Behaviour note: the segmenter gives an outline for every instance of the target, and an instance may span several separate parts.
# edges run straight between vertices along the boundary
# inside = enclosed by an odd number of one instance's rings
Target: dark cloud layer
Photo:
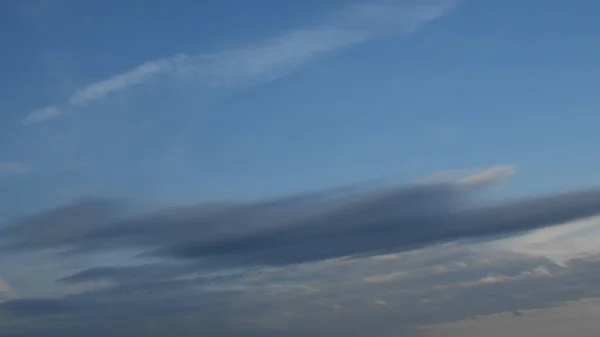
[[[0,238],[5,240],[4,249],[9,251],[14,250],[19,251],[59,247],[82,239],[87,234],[117,220],[125,208],[124,201],[119,199],[99,198],[90,198],[77,201],[71,204],[44,211],[22,219],[12,226],[0,231]]]
[[[100,331],[113,336],[159,336],[169,333],[185,336],[194,336],[200,333],[213,336],[321,336],[340,335],[360,337],[368,334],[378,336],[414,335],[406,328],[416,325],[424,325],[458,320],[502,312],[514,312],[517,316],[521,310],[540,308],[566,301],[600,296],[598,284],[598,256],[573,260],[560,267],[548,259],[514,255],[487,255],[458,246],[440,247],[390,259],[376,260],[371,259],[341,260],[313,265],[295,266],[242,280],[234,290],[205,291],[197,287],[178,284],[155,291],[129,293],[109,289],[50,299],[18,299],[0,304],[0,328],[4,317],[9,319],[8,327],[22,319],[29,327],[38,328],[52,336],[102,335]],[[381,282],[371,283],[372,278],[383,276],[378,273],[399,272],[403,276],[382,278]],[[22,336],[37,336],[33,331]]]
[[[221,258],[225,261],[244,264],[282,265],[320,260],[358,254],[371,254],[402,251],[445,241],[509,234],[561,223],[600,213],[600,191],[580,191],[555,196],[543,197],[474,209],[456,208],[451,206],[454,196],[443,190],[419,190],[413,191],[403,190],[396,194],[385,195],[373,202],[349,206],[341,211],[324,214],[298,226],[286,227],[216,242],[191,244],[164,250],[163,253],[186,258]]]
[[[161,256],[174,259],[195,261],[204,266],[278,266],[350,256],[360,256],[403,251],[454,240],[484,238],[512,234],[578,219],[600,213],[600,188],[480,206],[470,203],[475,194],[484,184],[449,183],[411,185],[405,187],[374,190],[354,190],[348,193],[320,193],[263,202],[240,204],[204,204],[174,208],[125,217],[117,217],[122,211],[123,205],[117,201],[101,199],[87,200],[32,216],[3,231],[2,236],[9,240],[4,249],[28,249],[57,248],[76,254],[118,249],[133,249],[150,256]],[[72,281],[104,272],[96,269],[63,280]],[[127,271],[120,271],[121,278],[127,278]],[[129,275],[140,275],[139,271]]]
[[[5,302],[0,305],[0,310],[5,313],[20,316],[54,315],[58,315],[75,312],[81,309],[81,307],[73,303],[67,299],[19,299]]]

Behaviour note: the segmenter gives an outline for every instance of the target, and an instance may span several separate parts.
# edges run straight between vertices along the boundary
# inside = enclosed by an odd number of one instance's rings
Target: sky
[[[437,0],[147,1],[4,0],[0,2],[0,208],[0,336],[160,336],[167,332],[190,337],[201,332],[216,336],[479,336],[480,331],[509,329],[511,334],[554,336],[558,320],[589,336],[598,328],[593,318],[580,313],[598,310],[600,200],[598,143],[600,55],[596,34],[600,29],[598,1]]]

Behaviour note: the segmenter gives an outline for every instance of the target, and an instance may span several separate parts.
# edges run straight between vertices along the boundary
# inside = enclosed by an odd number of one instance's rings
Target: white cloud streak
[[[461,170],[446,171],[427,176],[425,178],[417,180],[417,183],[427,183],[452,182],[465,186],[474,186],[494,184],[500,183],[506,181],[516,173],[517,167],[516,165],[499,165],[470,171]]]
[[[366,2],[362,4],[346,7],[322,23],[312,27],[294,30],[260,44],[242,48],[223,51],[211,55],[201,54],[189,55],[181,54],[163,59],[147,62],[129,71],[86,86],[71,95],[65,107],[73,107],[84,106],[109,95],[141,84],[160,75],[183,76],[197,80],[201,84],[208,87],[226,87],[264,83],[280,78],[306,63],[327,53],[339,50],[365,42],[372,39],[396,35],[410,34],[422,26],[445,15],[454,8],[456,1],[450,0],[433,0],[415,3],[410,1],[394,0],[388,1]],[[64,109],[56,107],[47,107],[30,113],[21,123],[27,125],[43,122],[61,116]]]
[[[83,105],[102,98],[113,92],[123,90],[135,85],[139,84],[159,74],[170,70],[172,65],[170,60],[158,60],[160,61],[148,62],[137,67],[132,70],[122,74],[116,75],[106,80],[91,84],[76,92],[69,98],[69,105]]]
[[[555,226],[534,231],[518,237],[505,239],[497,242],[492,245],[494,248],[535,256],[542,256],[550,259],[559,265],[563,265],[573,259],[592,256],[600,253],[597,242],[598,235],[600,232],[600,217],[598,216],[578,220]]]
[[[23,119],[22,124],[25,125],[29,125],[43,122],[57,117],[63,114],[63,111],[57,107],[49,106],[36,110],[32,112]]]
[[[498,166],[489,168],[466,176],[459,179],[459,184],[470,185],[483,185],[500,181],[504,181],[514,175],[516,168],[514,165],[508,165],[506,166]]]
[[[238,50],[226,51],[210,56],[200,56],[193,60],[182,68],[187,72],[196,73],[204,79],[207,85],[214,87],[222,87],[272,81],[283,76],[300,66],[324,53],[329,52],[364,41],[368,36],[365,32],[357,31],[346,31],[331,29],[310,29],[293,31],[281,37],[269,41],[261,45]]]

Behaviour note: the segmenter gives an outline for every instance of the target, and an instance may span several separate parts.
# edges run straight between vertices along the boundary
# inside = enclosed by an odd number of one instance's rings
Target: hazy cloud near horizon
[[[115,334],[133,334],[187,333],[197,327],[226,336],[255,334],[292,336],[296,333],[342,333],[348,336],[365,335],[375,321],[381,333],[397,331],[399,319],[406,333],[417,334],[418,327],[502,312],[545,307],[553,303],[598,296],[600,290],[588,285],[596,278],[597,257],[570,258],[560,263],[549,257],[499,249],[483,241],[589,218],[600,212],[600,192],[593,189],[519,200],[486,202],[475,196],[512,175],[513,168],[493,167],[481,171],[447,175],[400,187],[370,185],[322,191],[277,199],[243,203],[211,203],[141,212],[127,208],[125,201],[99,198],[88,199],[23,218],[2,230],[3,250],[0,266],[24,254],[37,254],[64,266],[55,271],[57,278],[49,281],[67,291],[61,295],[14,298],[0,304],[0,327],[19,332],[19,325],[43,321],[42,330],[71,335],[87,330]],[[103,331],[106,321],[118,328]]]
[[[208,282],[195,278],[163,280],[141,272],[142,279],[123,278],[80,293],[57,298],[24,298],[0,304],[0,326],[4,331],[27,332],[26,336],[36,336],[41,332],[74,336],[86,331],[124,336],[128,334],[158,336],[167,332],[190,336],[195,335],[198,329],[215,335],[230,336],[264,335],[295,336],[311,333],[319,337],[337,333],[358,337],[367,333],[385,336],[401,333],[416,336],[424,332],[433,334],[448,323],[480,317],[484,325],[487,316],[509,313],[509,317],[529,319],[534,311],[567,302],[597,297],[600,293],[600,288],[595,286],[600,263],[597,255],[574,259],[561,266],[547,258],[487,249],[485,244],[472,246],[449,244],[403,253],[347,260],[339,259],[279,268],[270,268],[257,273],[225,277]]]

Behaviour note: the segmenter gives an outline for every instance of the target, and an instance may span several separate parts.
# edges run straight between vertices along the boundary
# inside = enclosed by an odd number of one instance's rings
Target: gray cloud
[[[10,318],[10,322],[27,322],[47,333],[62,333],[66,336],[99,332],[119,336],[157,336],[169,332],[189,336],[199,333],[220,336],[300,336],[310,333],[315,336],[341,335],[358,337],[368,333],[379,336],[412,335],[410,327],[462,320],[476,316],[505,312],[526,313],[528,309],[542,308],[565,301],[600,296],[600,290],[597,286],[599,259],[595,257],[574,259],[561,268],[548,259],[515,254],[492,254],[457,245],[447,245],[385,257],[330,261],[280,268],[249,276],[227,285],[217,285],[211,289],[194,285],[183,286],[175,281],[164,282],[165,287],[148,290],[146,285],[132,285],[129,292],[108,289],[51,299],[21,299],[0,304],[0,328],[3,315]],[[403,271],[407,277],[393,279],[376,285],[363,280],[391,271]],[[475,282],[486,277],[504,278],[504,282]],[[32,333],[23,336],[36,336]]]
[[[245,204],[204,204],[174,208],[132,216],[118,217],[122,205],[118,202],[104,199],[91,199],[42,213],[26,219],[3,231],[3,235],[8,241],[4,248],[20,249],[59,248],[75,254],[106,250],[125,249],[135,250],[147,256],[155,256],[201,263],[206,269],[242,266],[278,266],[350,256],[364,256],[405,251],[434,244],[465,239],[480,239],[513,234],[570,221],[600,213],[600,190],[592,189],[479,206],[472,203],[476,193],[491,181],[465,184],[463,179],[453,181],[383,189],[352,190],[346,193],[333,191]]]
[[[98,265],[83,262],[84,269],[68,270],[57,281],[61,284],[78,290],[77,294],[51,298],[15,299],[0,304],[0,327],[6,331],[26,331],[25,326],[41,326],[41,333],[74,336],[92,331],[119,336],[159,336],[168,332],[187,337],[201,332],[217,336],[270,336],[331,335],[360,336],[370,333],[410,335],[410,327],[464,319],[475,315],[542,307],[567,300],[600,295],[600,290],[588,284],[597,280],[598,262],[594,259],[573,260],[560,267],[549,259],[507,254],[487,257],[460,244],[434,245],[440,243],[464,239],[477,239],[517,233],[596,214],[600,207],[600,190],[588,190],[484,205],[473,203],[479,191],[505,176],[505,171],[488,170],[464,178],[387,188],[371,185],[310,193],[271,200],[243,203],[210,203],[135,213],[126,209],[122,200],[88,199],[22,219],[3,231],[7,256],[26,250],[58,249],[78,257],[129,250],[158,256],[161,261],[129,260],[130,254],[122,257],[129,265],[119,265],[119,260],[94,260]],[[22,336],[35,336],[40,331],[32,331]]]
[[[151,264],[124,267],[109,266],[99,267],[93,267],[63,278],[57,281],[70,284],[105,281],[115,283],[124,283],[141,282],[151,280],[159,280],[171,278],[192,273],[194,269],[191,265]]]
[[[191,258],[217,258],[230,263],[248,265],[282,265],[320,260],[345,256],[410,250],[418,247],[460,239],[469,239],[515,233],[561,223],[600,213],[600,190],[580,191],[553,196],[542,197],[479,208],[467,208],[456,201],[462,199],[470,192],[441,186],[411,188],[385,193],[373,199],[364,200],[358,204],[349,204],[336,211],[328,212],[303,221],[298,225],[274,229],[210,243],[195,243],[164,249],[160,253],[176,257]]]
[[[103,198],[90,198],[77,201],[71,204],[44,211],[34,215],[17,220],[15,224],[7,228],[0,230],[0,237],[12,239],[3,246],[4,250],[16,250],[50,248],[72,243],[86,234],[106,225],[117,218],[125,208],[122,200]]]
[[[1,312],[19,316],[55,315],[75,312],[81,308],[69,300],[61,298],[62,299],[18,299],[5,302],[0,305],[0,310]]]

